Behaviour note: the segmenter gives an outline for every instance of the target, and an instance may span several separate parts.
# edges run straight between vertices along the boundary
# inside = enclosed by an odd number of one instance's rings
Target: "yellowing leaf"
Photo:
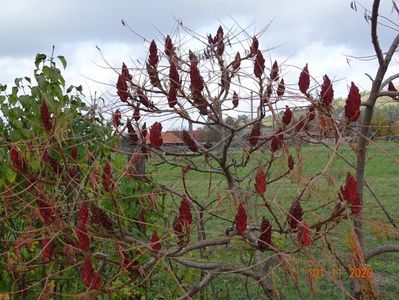
[[[0,300],[10,300],[10,297],[8,293],[0,293]]]

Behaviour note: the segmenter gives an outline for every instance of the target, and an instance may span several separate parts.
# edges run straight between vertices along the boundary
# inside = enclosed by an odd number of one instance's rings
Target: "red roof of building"
[[[184,144],[184,142],[178,137],[174,134],[170,132],[164,132],[160,133],[162,134],[163,143],[164,145],[171,144]],[[147,134],[146,139],[146,143],[150,145],[151,143],[149,138],[149,134]]]

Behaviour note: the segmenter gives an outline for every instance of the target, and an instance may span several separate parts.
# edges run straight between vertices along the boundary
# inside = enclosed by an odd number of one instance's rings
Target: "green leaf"
[[[22,105],[25,109],[28,109],[32,107],[32,104],[34,104],[34,98],[28,95],[23,95],[19,97],[19,100]]]
[[[7,88],[7,86],[5,83],[4,85],[0,84],[0,92],[4,92]]]
[[[44,61],[47,57],[45,54],[38,53],[36,56],[35,60],[35,64],[38,69],[40,63]]]
[[[9,95],[8,100],[9,105],[15,105],[17,102],[17,96],[18,88],[14,86],[13,88],[12,86],[12,93]]]
[[[3,104],[1,108],[1,110],[5,116],[8,116],[8,113],[10,109],[8,105],[7,104]]]
[[[15,80],[14,81],[16,86],[19,87],[20,87],[20,83],[22,80],[22,78],[15,78]]]
[[[10,184],[14,183],[15,179],[16,179],[17,173],[13,171],[13,170],[8,167],[6,167],[5,174],[6,178]]]
[[[37,81],[39,86],[42,90],[46,90],[47,88],[47,83],[46,79],[45,79],[43,74],[40,74],[35,76],[36,80]]]
[[[61,61],[62,64],[64,69],[66,68],[67,64],[66,60],[64,56],[60,56],[56,57]]]
[[[31,88],[32,97],[38,97],[40,93],[40,89],[36,86],[35,86]]]
[[[34,160],[30,161],[30,168],[34,171],[39,172],[41,168],[40,162],[37,160]]]
[[[14,183],[15,179],[16,179],[17,173],[16,173],[6,165],[4,164],[0,166],[0,177],[3,178],[3,181],[5,184],[5,180],[4,179],[8,179],[7,180],[10,184]]]
[[[47,66],[43,66],[43,69],[42,69],[44,77],[47,79],[50,79],[51,73],[51,68]]]

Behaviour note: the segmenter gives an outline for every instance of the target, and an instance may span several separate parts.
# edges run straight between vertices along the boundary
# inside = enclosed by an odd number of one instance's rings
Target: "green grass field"
[[[337,195],[340,185],[344,183],[347,171],[354,173],[354,169],[325,147],[308,145],[302,147],[302,162],[301,173],[297,165],[294,171],[284,179],[268,185],[266,197],[276,209],[279,220],[284,222],[289,206],[311,177],[325,169],[324,175],[315,177],[301,202],[304,212],[304,218],[311,224],[328,216],[337,202]],[[319,239],[307,250],[293,256],[290,263],[273,271],[275,281],[284,299],[344,299],[348,297],[343,290],[349,290],[350,280],[345,273],[342,278],[330,278],[336,265],[326,249],[326,245]],[[370,143],[367,156],[366,177],[367,182],[381,201],[395,222],[399,225],[399,143],[391,142]],[[208,210],[233,221],[237,206],[228,195],[227,186],[222,176],[190,171],[187,177],[187,185],[191,196],[204,205],[213,201]],[[365,243],[369,249],[382,244],[398,244],[399,232],[390,225],[385,215],[370,192],[365,188],[364,218],[365,230]],[[370,260],[369,265],[374,271],[373,281],[380,299],[399,299],[399,254],[380,255]],[[245,278],[237,275],[220,276],[212,282],[212,290],[223,299],[256,299],[261,296],[257,282],[250,282],[248,290],[244,290]],[[250,175],[242,184],[246,195],[249,219],[249,224],[258,226],[263,216],[270,218],[262,202],[254,193],[254,176]],[[149,171],[157,182],[179,191],[183,192],[181,177],[181,168],[164,165],[149,166]],[[348,258],[349,250],[348,234],[352,229],[352,223],[344,219],[332,232],[329,239],[338,256],[345,260]],[[216,259],[223,261],[249,262],[251,252],[238,237],[231,243],[236,246],[217,253]],[[232,224],[212,218],[205,215],[207,237],[220,236]],[[268,157],[269,152],[265,151],[256,155],[248,166],[236,172],[242,177]],[[274,178],[286,170],[287,157],[283,155],[271,169],[270,178]],[[292,247],[292,238],[273,234],[274,243],[284,249]],[[338,154],[344,157],[351,163],[355,163],[355,154],[349,146],[341,146],[338,150]],[[326,273],[310,284],[305,272],[314,268],[325,269]],[[237,159],[241,156],[239,149],[230,154]],[[314,212],[313,208],[325,204],[323,209]],[[290,149],[290,153],[297,159],[294,149]],[[300,286],[301,294],[297,292],[296,285]],[[150,158],[150,164],[159,161]]]

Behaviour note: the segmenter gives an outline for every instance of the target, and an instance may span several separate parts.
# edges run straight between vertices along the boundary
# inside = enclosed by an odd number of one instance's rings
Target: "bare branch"
[[[373,3],[371,21],[371,35],[373,46],[379,62],[379,65],[382,66],[385,64],[382,51],[379,43],[377,34],[378,16],[379,6],[380,4],[380,0],[375,0]]]
[[[209,284],[213,279],[219,275],[218,273],[208,273],[203,277],[201,281],[194,285],[190,292],[176,299],[180,300],[187,299],[191,299],[191,297],[195,295]]]
[[[367,261],[375,256],[385,253],[388,253],[399,252],[399,245],[383,245],[385,246],[380,246],[366,252],[365,257],[365,262],[367,262]]]
[[[392,81],[398,78],[399,78],[399,73],[395,74],[385,79],[381,84],[381,86],[380,91]]]

